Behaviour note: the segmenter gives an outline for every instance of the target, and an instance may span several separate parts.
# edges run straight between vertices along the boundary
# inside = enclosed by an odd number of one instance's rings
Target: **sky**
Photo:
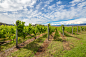
[[[0,0],[0,22],[1,22],[9,24],[15,24],[16,20],[20,20],[25,22],[25,25],[28,25],[29,23],[34,24],[40,24],[47,25],[49,23],[52,25],[60,25],[65,24],[63,25],[67,24],[65,25],[72,24],[79,24],[86,23],[86,0]]]

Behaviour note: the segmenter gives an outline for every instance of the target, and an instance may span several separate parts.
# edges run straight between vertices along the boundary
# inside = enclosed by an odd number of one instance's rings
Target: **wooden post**
[[[73,33],[73,25],[72,27],[72,35]]]
[[[48,41],[49,39],[49,23],[48,25]]]
[[[18,31],[16,26],[16,49],[17,47],[18,49]],[[18,25],[16,21],[16,25],[17,27]]]
[[[64,36],[64,29],[62,25],[63,36]]]
[[[1,42],[0,44],[0,52],[1,50]]]
[[[81,28],[81,33],[82,31],[82,26]]]
[[[78,32],[78,25],[77,27],[77,34]]]

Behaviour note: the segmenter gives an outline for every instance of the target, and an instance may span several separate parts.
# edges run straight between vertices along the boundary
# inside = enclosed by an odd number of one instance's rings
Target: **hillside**
[[[14,25],[12,24],[8,24],[0,22],[0,25]]]

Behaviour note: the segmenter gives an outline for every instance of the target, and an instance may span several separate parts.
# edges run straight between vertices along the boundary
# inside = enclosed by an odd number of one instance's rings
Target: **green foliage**
[[[72,26],[67,27],[66,25],[65,30],[66,31],[70,33],[72,33]],[[73,26],[73,34],[77,34],[77,26]],[[78,26],[78,32],[82,31],[80,30],[80,26]]]
[[[16,38],[15,34],[12,36],[11,37],[12,42],[14,42],[15,36]]]
[[[63,30],[62,28],[63,32],[65,29],[64,25],[61,25],[61,29],[63,26]]]
[[[9,37],[9,39],[11,35],[15,34],[15,30],[16,30],[14,26],[1,25],[0,28],[0,38],[4,38]]]
[[[32,34],[33,32],[33,28],[34,28],[30,23],[29,26],[27,28],[27,32],[28,34]]]
[[[26,38],[27,34],[27,29],[24,24],[26,23],[24,22],[22,22],[18,20],[17,19],[16,24],[17,24],[18,36],[22,36],[23,38],[23,43],[25,38]],[[31,26],[31,25],[30,24],[30,26]]]
[[[53,33],[51,32],[54,32],[55,31],[55,27],[50,25],[49,23],[49,35]]]
[[[58,32],[59,30],[62,34],[62,27],[60,26],[56,28],[58,29]]]
[[[72,27],[65,27],[65,31],[70,32],[68,33],[72,33]]]
[[[61,41],[63,40],[59,38],[60,36],[57,30],[57,27],[56,29],[54,39],[56,41]]]
[[[37,26],[32,28],[34,34],[36,35],[38,31]]]
[[[37,28],[40,33],[44,33],[47,29],[45,26],[41,25],[37,25]]]
[[[18,36],[20,36],[24,34],[24,33],[23,31],[25,24],[24,26],[25,22],[22,22],[18,20],[17,19],[16,24],[17,24]],[[21,33],[22,31],[23,33]]]

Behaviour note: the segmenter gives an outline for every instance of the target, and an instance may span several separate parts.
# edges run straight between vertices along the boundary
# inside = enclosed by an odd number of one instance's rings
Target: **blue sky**
[[[0,0],[0,22],[9,23],[7,24],[12,24],[16,22],[16,20],[20,20],[26,22],[25,24],[28,25],[29,23],[36,24],[41,24],[48,25],[46,24],[51,23],[51,25],[55,25],[68,24],[77,24],[86,23],[86,0]]]

